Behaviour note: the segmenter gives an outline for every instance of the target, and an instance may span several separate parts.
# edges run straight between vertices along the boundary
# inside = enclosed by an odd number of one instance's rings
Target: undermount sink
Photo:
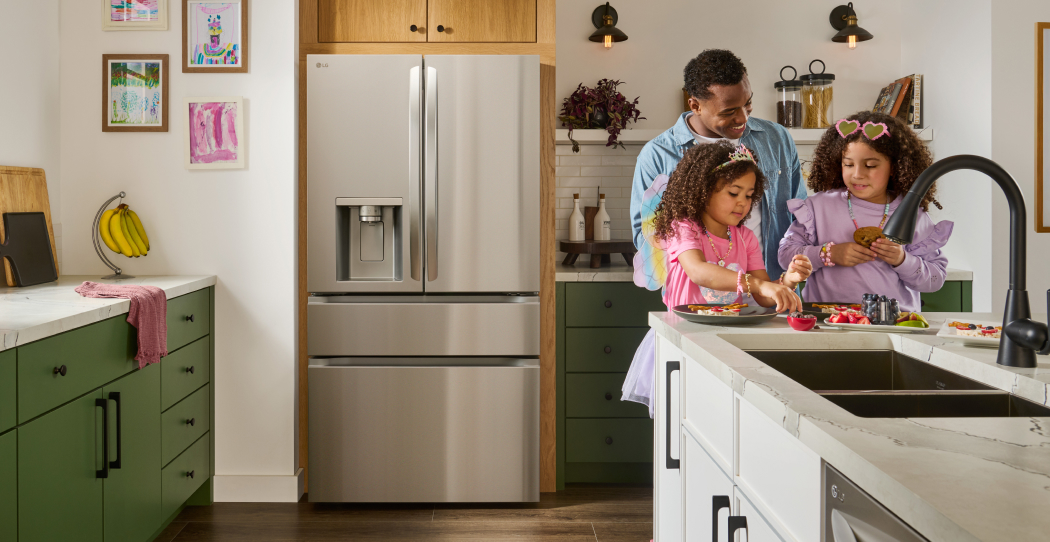
[[[1050,408],[1030,401],[891,350],[852,350],[786,351],[756,350],[747,353],[856,416],[875,418],[946,417],[1050,417]]]

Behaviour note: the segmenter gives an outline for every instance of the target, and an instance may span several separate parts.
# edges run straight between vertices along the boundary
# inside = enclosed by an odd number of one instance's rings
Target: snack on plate
[[[788,316],[792,318],[807,319],[817,319],[814,315],[801,312],[791,312]]]
[[[823,304],[813,303],[812,306],[815,309],[820,309],[824,313],[832,314],[850,310],[858,311],[862,308],[860,304],[841,305],[835,304]]]
[[[880,238],[887,238],[879,227],[870,226],[857,229],[854,234],[854,241],[862,246],[866,248],[870,248],[874,241]]]
[[[962,336],[977,337],[1001,339],[1002,326],[981,326],[976,324],[953,321],[949,325],[956,328],[956,334]]]
[[[828,323],[835,324],[847,324],[872,325],[872,323],[868,317],[857,311],[848,310],[834,314],[827,319]]]
[[[699,305],[687,305],[688,309],[693,312],[700,315],[725,316],[739,316],[741,309],[747,307],[748,303],[735,303],[721,306]]]
[[[923,316],[916,312],[902,312],[896,321],[896,326],[923,328],[930,328],[929,324]]]

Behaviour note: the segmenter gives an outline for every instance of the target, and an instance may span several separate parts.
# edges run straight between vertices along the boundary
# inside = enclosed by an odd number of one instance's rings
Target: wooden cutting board
[[[57,270],[57,256],[44,169],[7,166],[0,165],[0,219],[4,213],[13,212],[44,212],[53,256]],[[7,287],[15,285],[10,263],[5,259],[3,261],[5,280]],[[0,221],[0,242],[4,242],[6,238],[2,218]]]

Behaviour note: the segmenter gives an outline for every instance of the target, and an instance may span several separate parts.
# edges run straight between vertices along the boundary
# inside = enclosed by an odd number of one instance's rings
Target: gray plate
[[[677,315],[689,321],[697,323],[712,325],[752,325],[768,321],[776,317],[777,314],[773,308],[769,308],[758,306],[751,306],[741,309],[740,316],[714,316],[697,314],[688,310],[688,305],[681,305],[673,308],[673,312]],[[724,304],[704,304],[708,306],[724,306]]]

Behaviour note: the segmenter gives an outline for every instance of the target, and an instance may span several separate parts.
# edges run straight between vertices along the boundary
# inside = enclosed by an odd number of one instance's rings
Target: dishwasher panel
[[[925,538],[840,473],[829,464],[825,463],[824,484],[825,488],[824,503],[824,542],[927,542]]]
[[[539,365],[536,359],[421,358],[315,358],[309,365],[309,454],[311,502],[537,502],[539,498]]]

